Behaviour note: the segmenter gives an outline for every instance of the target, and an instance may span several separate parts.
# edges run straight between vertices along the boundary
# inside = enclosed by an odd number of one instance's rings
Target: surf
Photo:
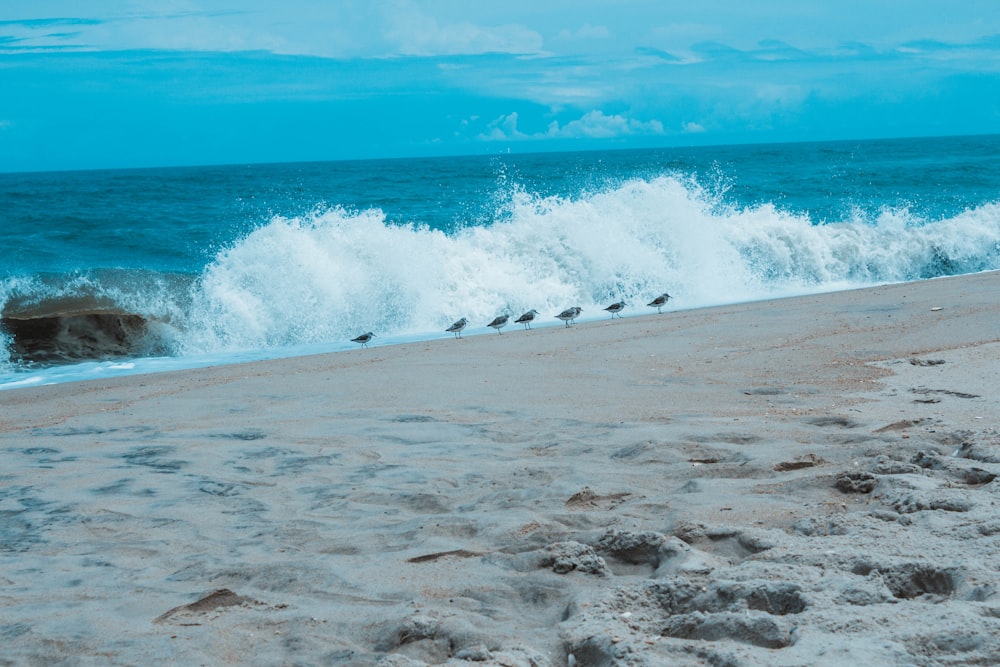
[[[187,291],[192,281],[187,276],[139,270],[95,270],[91,271],[8,278],[0,282],[0,299],[2,303],[0,329],[4,344],[4,362],[22,369],[43,367],[89,360],[123,359],[141,356],[172,355],[176,350],[177,325],[185,319]]]
[[[335,207],[304,217],[276,217],[217,256],[198,281],[182,346],[193,351],[279,346],[346,338],[368,329],[393,334],[429,333],[444,329],[459,316],[485,323],[500,313],[559,312],[569,304],[580,304],[590,313],[616,300],[641,303],[668,289],[680,307],[690,308],[982,271],[1000,268],[1000,207],[991,203],[943,220],[922,220],[904,211],[883,211],[876,217],[816,225],[806,216],[783,211],[771,204],[740,209],[719,201],[690,179],[668,175],[648,180],[634,179],[610,189],[573,198],[535,196],[518,191],[502,219],[490,225],[467,227],[448,233],[418,224],[391,224],[381,210],[351,211]]]
[[[446,209],[432,211],[428,202],[411,209],[411,217],[381,207],[318,203],[297,206],[294,213],[270,213],[213,249],[190,273],[161,268],[87,268],[35,273],[21,271],[0,280],[0,370],[12,382],[20,382],[26,373],[88,363],[97,376],[109,369],[165,367],[351,348],[350,339],[373,330],[381,343],[443,337],[448,326],[461,317],[469,318],[468,334],[481,333],[495,316],[538,310],[536,325],[561,325],[554,315],[574,304],[583,307],[582,321],[606,315],[602,309],[615,301],[626,301],[625,317],[653,311],[642,306],[666,290],[673,296],[669,307],[686,309],[1000,269],[1000,207],[997,196],[981,195],[979,203],[945,213],[917,202],[824,204],[821,214],[781,198],[733,196],[739,180],[723,171],[663,167],[636,176],[636,170],[580,178],[576,187],[538,189],[515,168],[496,167],[491,187],[478,190],[474,201],[448,202]],[[540,162],[549,170],[560,162],[551,156]],[[159,246],[170,241],[165,229]]]

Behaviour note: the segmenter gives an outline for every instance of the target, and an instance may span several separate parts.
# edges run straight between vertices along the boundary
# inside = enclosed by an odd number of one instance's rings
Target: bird
[[[563,320],[566,324],[567,327],[579,316],[582,311],[582,307],[574,306],[563,311],[555,316],[559,319]]]
[[[662,313],[662,308],[667,302],[671,297],[668,293],[664,293],[657,297],[647,304],[650,307],[655,307],[658,309],[658,313]]]
[[[519,323],[524,325],[525,329],[530,329],[530,324],[538,314],[537,310],[532,309],[524,313],[515,320],[515,323]]]
[[[370,340],[375,337],[375,334],[369,331],[357,337],[352,339],[352,342],[360,343],[363,348],[367,348],[367,345]]]
[[[500,329],[508,324],[509,315],[501,315],[493,319],[488,325],[488,326],[493,328],[497,330],[498,334],[501,334]]]
[[[619,318],[621,317],[620,313],[624,308],[627,304],[623,301],[619,301],[608,306],[604,310],[611,313],[612,320],[617,314]]]
[[[462,317],[462,318],[455,322],[449,327],[445,331],[454,333],[456,338],[461,338],[461,333],[467,325],[468,321],[466,317]]]

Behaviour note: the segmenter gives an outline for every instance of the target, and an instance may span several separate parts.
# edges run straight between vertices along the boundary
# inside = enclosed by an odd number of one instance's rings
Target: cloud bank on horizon
[[[0,9],[0,171],[340,159],[657,146],[994,133],[1000,126],[1000,19],[995,0],[901,2],[890,0],[760,0],[704,0],[692,3],[508,0],[500,6],[433,0],[346,0],[318,5],[297,0],[177,0],[173,2],[40,0]]]

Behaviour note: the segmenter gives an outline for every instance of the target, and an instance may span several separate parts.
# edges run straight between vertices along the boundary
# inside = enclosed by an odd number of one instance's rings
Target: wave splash
[[[11,366],[57,365],[87,359],[105,359],[172,354],[181,331],[177,326],[184,321],[187,312],[185,298],[192,281],[189,277],[146,271],[105,269],[66,275],[48,275],[0,279],[0,344],[0,369]]]
[[[475,326],[504,311],[515,315],[535,307],[544,316],[575,304],[594,317],[606,304],[623,299],[642,314],[648,299],[669,290],[679,308],[688,308],[1000,269],[1000,203],[984,204],[947,219],[921,220],[906,210],[884,210],[872,217],[860,212],[844,221],[815,225],[807,215],[789,213],[769,204],[739,210],[682,175],[633,180],[573,198],[539,197],[512,186],[496,222],[444,232],[416,222],[390,223],[381,210],[349,211],[335,206],[298,217],[275,217],[220,252],[201,274],[193,279],[119,272],[86,275],[57,285],[36,280],[0,286],[4,309],[2,364],[29,357],[19,343],[25,329],[45,319],[52,330],[66,332],[75,317],[83,337],[100,338],[94,331],[113,334],[91,349],[65,340],[49,344],[49,359],[221,353],[347,340],[365,330],[385,335],[435,335],[463,315]]]
[[[591,314],[616,299],[639,305],[667,290],[681,307],[688,308],[972,272],[1000,268],[1000,206],[991,203],[938,222],[916,219],[906,211],[882,211],[876,219],[857,218],[817,226],[806,216],[784,212],[771,205],[739,210],[724,205],[691,180],[677,176],[625,182],[611,189],[574,198],[541,198],[516,190],[498,223],[463,228],[449,234],[417,224],[389,224],[380,210],[350,212],[336,207],[299,218],[276,217],[219,255],[201,276],[182,348],[192,351],[255,348],[344,339],[366,330],[397,334],[436,332],[462,316],[484,324],[501,312],[516,314],[536,307],[542,314],[578,304]]]

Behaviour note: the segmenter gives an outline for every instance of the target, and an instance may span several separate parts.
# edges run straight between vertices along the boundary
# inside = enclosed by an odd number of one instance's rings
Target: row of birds
[[[582,308],[575,306],[565,309],[555,317],[565,322],[566,327],[569,327],[582,312]],[[533,309],[524,313],[513,321],[517,324],[522,324],[525,329],[531,329],[530,324],[539,314],[537,310]],[[462,332],[469,323],[467,317],[462,317],[445,330],[454,334],[456,338],[460,338]],[[500,330],[508,324],[510,315],[500,315],[492,320],[487,326],[495,329],[499,335]],[[662,308],[672,297],[667,293],[663,293],[646,305],[650,307],[657,307],[658,313],[662,313]],[[618,301],[603,309],[610,313],[613,320],[615,316],[621,317],[620,313],[628,304],[624,301]],[[370,331],[352,339],[352,342],[359,343],[365,349],[371,339],[377,336]]]

